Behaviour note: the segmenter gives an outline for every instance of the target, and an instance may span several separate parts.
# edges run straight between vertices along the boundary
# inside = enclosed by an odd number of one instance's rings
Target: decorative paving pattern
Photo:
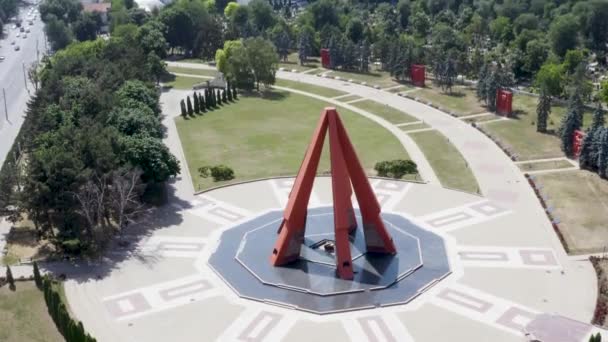
[[[199,196],[181,211],[193,214],[182,217],[190,228],[182,233],[178,224],[138,242],[133,236],[136,251],[125,256],[128,267],[116,277],[112,274],[98,281],[78,285],[78,292],[65,291],[71,299],[85,293],[89,301],[84,311],[96,313],[92,320],[82,315],[85,326],[93,327],[92,334],[101,336],[110,329],[123,340],[167,341],[167,325],[176,330],[172,336],[182,341],[230,341],[251,342],[284,341],[300,320],[332,324],[326,326],[337,334],[342,334],[352,341],[405,342],[421,340],[417,335],[421,328],[400,319],[400,313],[425,309],[427,316],[416,316],[435,327],[450,323],[436,320],[432,313],[449,312],[487,327],[492,331],[503,331],[515,342],[523,340],[523,332],[542,313],[533,308],[537,303],[519,303],[509,298],[492,295],[493,291],[484,284],[474,287],[475,282],[467,278],[467,272],[474,268],[477,275],[485,269],[494,270],[507,269],[517,285],[528,280],[529,271],[544,274],[551,270],[565,270],[564,259],[543,241],[525,246],[501,246],[501,241],[510,231],[495,230],[496,245],[477,245],[461,244],[452,232],[467,227],[481,230],[500,221],[502,226],[525,225],[525,221],[508,207],[509,191],[491,192],[495,196],[490,200],[459,193],[453,196],[451,191],[436,186],[378,179],[373,179],[371,183],[391,227],[398,229],[405,223],[389,219],[396,207],[406,211],[394,213],[424,230],[441,236],[445,242],[447,255],[452,273],[440,281],[433,282],[412,297],[395,305],[337,314],[320,315],[299,311],[272,301],[260,302],[242,299],[206,263],[217,249],[220,235],[247,221],[278,208],[269,208],[263,212],[238,207],[216,199],[212,192]],[[285,203],[294,179],[263,180],[271,191],[253,194],[242,193],[252,199],[269,198],[263,203]],[[408,203],[419,205],[409,194],[414,187],[420,187],[433,196],[446,197],[437,203],[429,202],[429,214],[413,217],[407,213]],[[179,267],[176,278],[168,281],[155,280],[156,263],[165,267]],[[157,257],[149,267],[134,266],[139,255]],[[467,329],[452,325],[449,329],[437,329],[437,340],[450,340],[450,329]],[[148,278],[147,286],[131,285],[130,279]],[[205,321],[192,314],[193,307],[207,314]],[[480,332],[479,341],[491,340],[493,335]],[[205,332],[215,330],[215,324],[222,327],[210,337],[205,338]],[[327,186],[329,179],[318,179],[314,185]],[[313,192],[311,207],[322,204]],[[540,277],[538,281],[548,281],[543,286],[551,286],[552,278]],[[547,299],[557,303],[560,299],[547,292]],[[95,320],[103,320],[100,331],[95,330]],[[233,242],[238,247],[243,240],[236,237]],[[314,336],[324,336],[324,331],[315,331]],[[571,272],[567,271],[559,276],[565,279]],[[513,291],[520,291],[522,286],[513,286]],[[97,340],[115,341],[114,337]],[[115,253],[125,253],[119,247]],[[76,305],[76,314],[82,313]],[[191,331],[199,331],[195,337]],[[202,232],[198,237],[196,228]]]

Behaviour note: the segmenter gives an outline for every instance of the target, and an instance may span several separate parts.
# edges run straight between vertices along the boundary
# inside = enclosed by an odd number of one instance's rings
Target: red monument
[[[580,154],[581,149],[583,140],[585,136],[584,132],[580,130],[575,130],[573,137],[572,146],[573,150],[573,154],[575,158],[578,158]]]
[[[512,114],[512,97],[513,96],[512,92],[502,89],[498,89],[496,96],[496,110],[499,115],[504,115],[508,117]]]
[[[330,54],[329,49],[325,48],[324,48],[320,50],[320,51],[322,66],[324,68],[330,68],[331,64],[330,59]]]
[[[423,87],[425,86],[425,65],[413,64],[410,68],[410,77],[414,86]]]
[[[270,260],[273,266],[285,265],[298,259],[304,239],[308,204],[324,143],[326,132],[329,132],[331,173],[333,200],[336,262],[338,276],[343,279],[353,279],[353,271],[349,240],[349,233],[355,229],[357,224],[354,215],[351,199],[353,188],[360,207],[367,252],[377,253],[396,254],[396,248],[380,216],[380,207],[341,120],[335,108],[326,108],[322,114],[292,188]]]

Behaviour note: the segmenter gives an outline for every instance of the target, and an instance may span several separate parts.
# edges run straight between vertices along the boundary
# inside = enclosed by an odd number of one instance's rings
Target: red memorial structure
[[[496,96],[496,110],[499,115],[503,115],[509,117],[512,112],[512,99],[513,95],[511,91],[509,91],[502,89],[498,89]]]
[[[329,49],[325,48],[324,48],[320,50],[321,59],[322,67],[325,68],[330,68],[331,64],[330,56],[330,52]]]
[[[339,116],[335,108],[325,108],[322,114],[293,185],[270,259],[273,266],[282,266],[296,261],[299,257],[305,234],[308,205],[326,134],[328,131],[330,147],[331,179],[332,183],[336,260],[337,274],[341,279],[353,279],[353,270],[349,239],[349,233],[355,230],[357,225],[351,201],[353,188],[360,208],[367,252],[389,254],[396,254],[396,247],[380,216],[380,206]]]
[[[572,145],[573,153],[574,157],[577,158],[579,157],[582,145],[583,140],[585,136],[584,132],[580,130],[575,130],[573,137]]]
[[[410,68],[410,77],[413,85],[420,87],[424,87],[425,85],[425,66],[423,65],[417,64],[413,64]]]

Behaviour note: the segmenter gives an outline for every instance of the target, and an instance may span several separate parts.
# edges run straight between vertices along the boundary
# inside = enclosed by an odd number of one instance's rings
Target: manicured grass
[[[16,291],[10,291],[7,285],[0,288],[0,341],[7,342],[32,342],[37,341],[42,342],[65,341],[57,330],[47,310],[42,291],[37,289],[33,281],[26,282],[16,282]]]
[[[192,89],[194,85],[205,82],[204,78],[197,77],[177,76],[176,76],[174,80],[165,83],[166,86],[171,87],[177,89]]]
[[[414,89],[414,87],[410,85],[404,84],[402,85],[399,86],[399,87],[386,90],[387,91],[393,93],[398,93],[409,90]]]
[[[192,75],[207,76],[214,77],[218,75],[219,73],[217,70],[207,69],[186,68],[169,66],[166,70],[172,73],[176,73]]]
[[[275,84],[278,86],[286,87],[307,92],[322,96],[328,97],[330,98],[347,94],[347,93],[330,88],[323,87],[321,86],[317,86],[306,83],[291,81],[287,80],[277,79]]]
[[[354,95],[351,95],[344,97],[337,99],[342,102],[346,102],[356,100],[361,98],[360,96]]]
[[[547,170],[554,169],[569,168],[574,166],[570,162],[563,160],[558,160],[554,161],[549,161],[529,163],[522,164],[518,164],[519,168],[523,171],[528,171]]]
[[[234,170],[236,178],[229,182],[235,182],[273,176],[296,174],[325,103],[308,97],[284,91],[274,90],[263,95],[253,94],[247,96],[242,94],[237,102],[191,119],[176,118],[176,122],[194,185],[197,190],[228,183],[223,181],[215,183],[210,179],[201,178],[198,173],[198,168],[207,165],[225,164]],[[372,168],[376,162],[395,159],[409,159],[407,153],[399,142],[391,133],[367,118],[344,109],[338,108],[339,112],[364,167],[369,175],[376,175]],[[318,173],[329,170],[328,144],[326,142]]]
[[[308,70],[320,67],[320,62],[318,57],[310,57],[305,65],[300,65],[299,61],[299,57],[297,51],[288,55],[287,61],[282,61],[279,63],[279,67],[282,67],[289,71],[294,69],[299,72]]]
[[[411,131],[421,129],[429,128],[430,126],[427,124],[423,122],[422,123],[418,123],[404,126],[400,126],[400,129],[407,132],[407,131]]]
[[[518,155],[520,160],[526,160],[559,157],[564,156],[560,148],[560,141],[552,132],[557,129],[565,112],[565,108],[553,105],[552,112],[548,120],[548,129],[549,133],[540,133],[536,131],[536,107],[538,99],[534,97],[522,95],[515,95],[513,102],[514,118],[511,120],[491,123],[483,126],[484,131],[496,136],[502,143],[509,147]],[[584,121],[590,121],[587,114]]]
[[[444,187],[456,189],[474,193],[479,192],[477,181],[463,158],[455,147],[440,133],[436,131],[429,131],[411,134],[412,139],[416,142],[425,155],[438,177],[441,183]]]
[[[554,209],[554,214],[560,221],[559,226],[572,254],[581,254],[605,251],[608,234],[606,227],[606,219],[608,211],[608,181],[602,179],[595,173],[579,170],[535,175],[536,179],[540,181],[543,187],[542,191],[549,197],[549,203]]]
[[[365,100],[360,102],[352,103],[351,105],[369,112],[379,116],[390,122],[396,124],[417,121],[417,119],[409,115],[390,106],[382,104],[372,100]]]
[[[477,100],[475,90],[461,86],[454,87],[452,93],[444,93],[440,88],[427,84],[427,88],[422,88],[409,94],[414,97],[418,97],[422,101],[426,103],[430,102],[441,107],[444,112],[452,112],[457,115],[470,115],[480,113],[487,111],[485,107]]]
[[[327,70],[329,76],[338,76],[345,80],[353,79],[354,81],[361,82],[365,82],[370,85],[377,85],[381,87],[388,87],[398,85],[400,84],[393,79],[387,71],[372,70],[368,73],[350,72],[331,70]]]
[[[475,122],[478,123],[493,120],[500,119],[504,117],[497,115],[491,113],[487,115],[486,115],[462,119],[466,122],[469,123]]]

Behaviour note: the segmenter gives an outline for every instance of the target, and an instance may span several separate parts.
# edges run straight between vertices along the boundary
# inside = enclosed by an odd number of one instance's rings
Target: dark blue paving
[[[351,281],[338,278],[335,273],[334,256],[320,248],[313,248],[320,240],[333,240],[333,213],[331,207],[309,209],[305,240],[300,259],[288,266],[274,267],[270,265],[270,256],[282,218],[282,211],[270,212],[228,230],[222,234],[219,246],[209,259],[210,266],[243,298],[279,304],[301,310],[322,314],[406,303],[430,286],[451,273],[444,244],[441,237],[417,226],[402,216],[393,214],[381,215],[399,251],[395,256],[366,253],[362,230],[358,229],[351,236],[351,249],[355,279]],[[359,213],[356,209],[357,221],[361,227]]]

